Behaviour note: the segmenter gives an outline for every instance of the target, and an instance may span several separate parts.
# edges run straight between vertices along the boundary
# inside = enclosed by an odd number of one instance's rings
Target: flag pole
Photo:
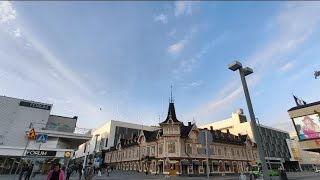
[[[29,137],[23,152],[21,156],[16,170],[15,169],[15,173],[13,179],[14,180],[16,175],[21,163],[23,157],[30,142],[30,141]],[[31,121],[29,126],[31,129],[33,125]]]

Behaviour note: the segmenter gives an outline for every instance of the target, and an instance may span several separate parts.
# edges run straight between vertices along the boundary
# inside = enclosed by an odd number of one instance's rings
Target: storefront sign
[[[37,103],[24,101],[20,101],[20,102],[19,106],[23,106],[28,107],[42,109],[47,110],[51,110],[51,106],[49,105]]]
[[[71,152],[70,151],[66,151],[68,152],[65,152],[65,157],[69,158],[71,156]]]
[[[56,151],[52,151],[40,150],[27,150],[26,152],[26,156],[56,156]]]

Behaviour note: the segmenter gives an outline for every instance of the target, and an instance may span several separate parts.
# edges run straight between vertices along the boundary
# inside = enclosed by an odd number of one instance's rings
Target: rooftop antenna
[[[170,103],[173,103],[173,98],[172,93],[173,89],[172,91],[173,87],[171,83],[171,96],[170,100],[171,98]]]

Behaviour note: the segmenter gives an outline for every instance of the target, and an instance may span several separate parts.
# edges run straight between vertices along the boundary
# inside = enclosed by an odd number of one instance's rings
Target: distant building
[[[62,116],[50,115],[53,104],[50,104],[3,96],[0,96],[0,157],[1,167],[0,172],[3,174],[10,174],[15,172],[21,157],[23,154],[23,163],[35,163],[35,157],[37,157],[37,163],[41,166],[40,170],[45,173],[51,164],[59,162],[64,165],[69,158],[73,156],[74,150],[81,144],[91,139],[91,135],[88,129],[82,133],[75,133],[80,129],[76,127],[77,120],[76,116],[71,118]],[[46,143],[37,143],[33,140],[29,142],[26,135],[31,128],[35,129],[36,134],[47,134],[48,136]],[[26,152],[24,150],[27,145]]]
[[[92,134],[92,136],[91,140],[84,143],[79,146],[78,149],[75,154],[76,154],[74,158],[78,161],[80,161],[84,160],[84,156],[87,155],[92,155],[88,158],[91,159],[93,158],[91,157],[96,151],[96,157],[100,157],[102,158],[105,156],[102,152],[113,147],[117,144],[119,137],[128,139],[133,137],[134,135],[138,135],[141,129],[151,131],[158,129],[160,128],[158,127],[148,126],[131,123],[123,122],[114,120],[110,120],[103,125],[96,129],[92,131],[91,136]]]
[[[296,168],[301,170],[304,171],[312,171],[316,168],[314,167],[320,167],[320,154],[316,152],[307,151],[302,149],[300,145],[299,139],[297,136],[296,132],[290,134],[291,140],[289,149],[291,154],[292,154],[292,159],[293,161],[297,161],[299,163],[297,167]]]
[[[163,122],[159,123],[160,129],[151,131],[143,130],[129,138],[119,137],[116,145],[105,152],[105,165],[112,166],[118,169],[138,171],[143,172],[147,170],[154,174],[169,174],[170,169],[177,171],[177,174],[186,175],[194,175],[205,174],[207,170],[205,165],[209,164],[211,174],[215,175],[224,174],[237,174],[247,170],[248,161],[256,160],[259,158],[255,145],[247,135],[241,136],[234,135],[229,132],[225,133],[218,130],[210,129],[210,134],[213,139],[209,146],[214,150],[210,152],[209,162],[206,161],[206,156],[203,152],[204,148],[198,138],[199,130],[196,125],[190,122],[186,125],[177,119],[174,104],[171,100],[169,106],[167,118]]]
[[[258,124],[258,128],[262,138],[263,144],[263,149],[265,150],[265,154],[268,167],[274,169],[278,169],[280,166],[286,169],[290,169],[290,153],[287,144],[286,139],[290,139],[288,132],[284,131],[271,127],[266,126],[264,125]],[[240,109],[236,112],[232,113],[231,118],[200,126],[200,128],[206,128],[213,127],[213,129],[218,130],[225,132],[228,130],[233,134],[239,134],[243,135],[247,134],[255,143],[255,140],[250,122],[247,122],[246,116],[243,113],[242,109]]]

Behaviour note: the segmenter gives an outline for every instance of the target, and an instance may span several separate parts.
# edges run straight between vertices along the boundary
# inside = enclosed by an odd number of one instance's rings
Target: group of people
[[[81,180],[83,174],[84,179],[87,180],[92,180],[92,179],[95,174],[95,170],[90,161],[87,166],[84,169],[80,163],[78,166],[74,165],[70,165],[70,166],[66,168],[66,180],[69,180],[71,175],[73,174],[73,172],[77,173],[78,171],[79,175],[79,180]],[[64,172],[59,164],[58,164],[54,166],[53,170],[50,170],[47,177],[47,180],[64,180],[65,173]]]
[[[22,180],[23,175],[25,175],[25,176],[24,180],[29,180],[32,173],[33,168],[33,164],[31,165],[27,165],[27,164],[23,166],[21,171],[19,175],[19,180]]]

